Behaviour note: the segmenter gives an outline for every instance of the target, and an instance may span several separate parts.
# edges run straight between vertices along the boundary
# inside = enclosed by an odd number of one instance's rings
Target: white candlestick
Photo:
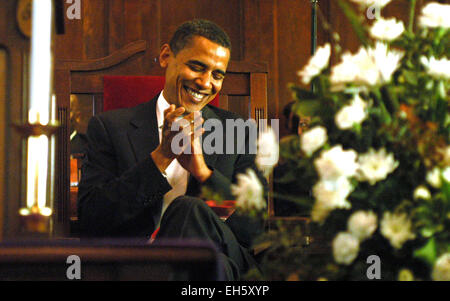
[[[43,125],[48,125],[50,117],[54,118],[51,113],[51,108],[50,104],[51,100],[53,68],[52,53],[51,45],[52,39],[52,29],[53,7],[52,0],[33,0],[32,9],[32,22],[30,86],[30,97],[28,121],[31,123],[39,123]],[[47,206],[48,155],[49,151],[49,140],[47,136],[42,135],[38,137],[34,136],[28,137],[27,174],[27,207],[31,207],[36,206],[42,209]]]
[[[30,91],[30,111],[39,116],[29,116],[44,125],[48,124],[49,120],[52,74],[52,52],[51,47],[52,25],[52,17],[53,9],[52,0],[34,0],[32,7],[32,27],[31,50],[31,68]]]

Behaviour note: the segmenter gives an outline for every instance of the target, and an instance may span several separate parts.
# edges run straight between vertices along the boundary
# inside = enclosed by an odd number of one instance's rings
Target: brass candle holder
[[[50,235],[52,231],[52,219],[51,221],[53,210],[48,205],[48,200],[45,206],[38,206],[38,193],[36,188],[34,200],[35,199],[34,204],[30,207],[24,207],[19,210],[19,217],[21,229],[26,233],[39,235],[48,234]],[[57,133],[58,129],[61,127],[59,123],[55,121],[51,121],[48,125],[43,125],[37,122],[32,124],[28,122],[20,124],[16,123],[12,125],[19,133],[23,138],[28,140],[29,137],[37,137],[44,135],[49,138]],[[38,178],[36,175],[35,180],[35,188],[38,184]],[[53,186],[53,183],[49,184]]]
[[[36,205],[32,206],[34,207],[28,208],[21,208],[19,211],[20,221],[21,227],[25,232],[32,233],[50,233],[51,225],[51,221],[52,209],[47,207],[40,208]]]

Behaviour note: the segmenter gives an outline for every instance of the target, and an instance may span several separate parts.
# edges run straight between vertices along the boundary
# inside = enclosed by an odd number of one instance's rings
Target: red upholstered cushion
[[[104,76],[104,80],[103,111],[107,111],[115,109],[132,107],[150,100],[163,90],[165,79],[163,76]],[[219,101],[219,97],[218,95],[209,103],[218,107]]]

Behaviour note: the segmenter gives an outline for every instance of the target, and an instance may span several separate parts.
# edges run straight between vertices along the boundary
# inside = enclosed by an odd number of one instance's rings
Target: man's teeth
[[[188,93],[189,94],[197,100],[199,101],[202,100],[205,95],[206,94],[199,93],[187,87],[186,89]]]

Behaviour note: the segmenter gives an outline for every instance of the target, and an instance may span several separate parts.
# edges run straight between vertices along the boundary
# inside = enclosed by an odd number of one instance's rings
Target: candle
[[[46,195],[47,195],[48,152],[48,137],[44,135],[37,137],[33,136],[28,138],[27,178],[27,207],[30,208],[36,206],[42,209],[42,208],[46,207],[47,201]]]
[[[54,111],[56,106],[54,97],[51,97],[52,89],[52,73],[53,67],[51,43],[52,35],[52,23],[53,5],[52,0],[34,0],[32,6],[32,24],[30,78],[30,97],[28,117],[28,121],[32,124],[39,123],[43,125],[48,125],[50,118],[54,121],[56,115]],[[28,138],[27,161],[27,193],[26,200],[28,208],[33,208],[44,209],[47,205],[48,164],[49,146],[49,138],[43,134],[39,136],[32,136]]]
[[[52,0],[34,0],[32,8],[32,27],[31,50],[31,68],[30,72],[31,76],[30,83],[30,111],[35,115],[30,117],[43,125],[48,124],[49,119],[52,73],[52,54],[51,47],[52,25],[52,11],[53,9]]]

